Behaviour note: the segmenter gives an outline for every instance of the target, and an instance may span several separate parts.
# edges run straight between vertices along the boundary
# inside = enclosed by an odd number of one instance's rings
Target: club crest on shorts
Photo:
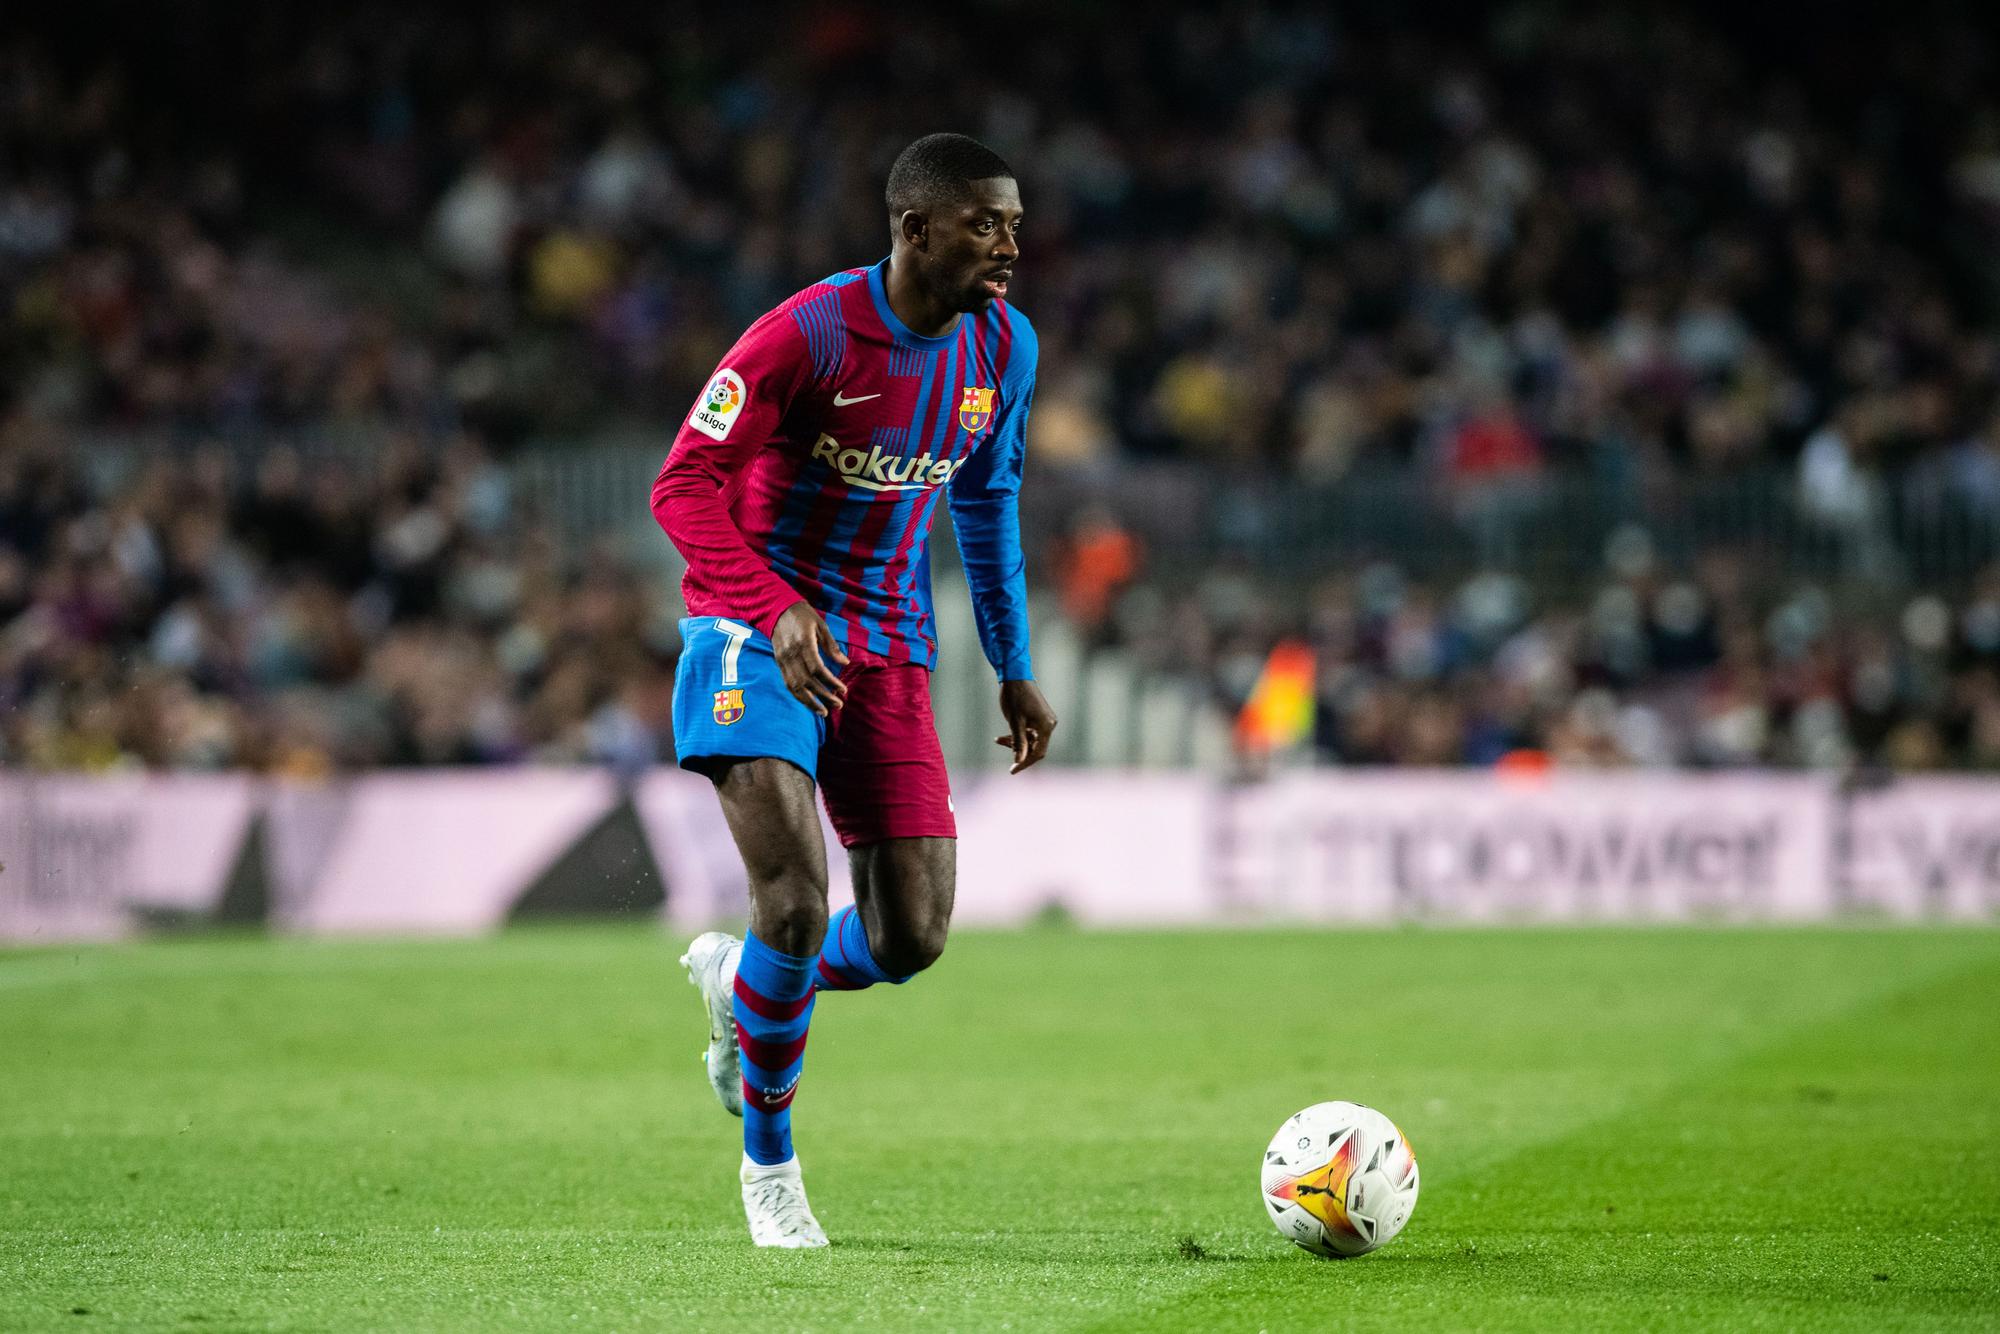
[[[715,691],[713,698],[713,717],[718,724],[726,726],[738,721],[744,715],[745,707],[742,688]]]
[[[959,422],[968,433],[976,433],[987,425],[992,415],[995,390],[989,387],[969,386],[964,388],[959,407]]]

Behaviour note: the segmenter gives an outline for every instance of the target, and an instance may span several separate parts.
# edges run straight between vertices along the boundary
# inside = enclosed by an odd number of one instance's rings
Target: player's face
[[[971,182],[969,197],[935,224],[930,258],[936,292],[959,312],[977,313],[996,297],[1005,297],[1019,253],[1018,238],[1023,214],[1017,181],[1003,177]]]

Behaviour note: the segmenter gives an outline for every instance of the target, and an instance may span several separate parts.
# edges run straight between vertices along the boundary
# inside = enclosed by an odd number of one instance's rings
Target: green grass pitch
[[[478,941],[346,942],[226,938],[0,953],[0,1330],[656,1330],[1993,1329],[2000,1314],[2000,934],[1983,930],[968,933],[910,987],[821,998],[795,1117],[814,1204],[835,1243],[827,1253],[766,1254],[749,1247],[736,1196],[737,1126],[714,1106],[698,1067],[700,1009],[674,964],[679,944],[643,927],[522,931]],[[1332,1096],[1381,1106],[1413,1137],[1425,1180],[1412,1225],[1388,1250],[1353,1262],[1317,1261],[1280,1240],[1257,1200],[1260,1151],[1282,1118]]]

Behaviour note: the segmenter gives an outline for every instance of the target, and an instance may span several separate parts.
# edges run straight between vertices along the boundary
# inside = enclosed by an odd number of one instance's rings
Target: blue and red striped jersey
[[[884,286],[888,261],[844,272],[804,289],[755,322],[723,359],[680,430],[652,490],[653,512],[688,564],[682,587],[690,615],[725,615],[749,622],[768,635],[785,609],[804,598],[823,616],[837,640],[888,659],[935,665],[936,643],[927,542],[939,497],[948,496],[983,646],[1001,680],[1032,677],[1018,495],[1038,351],[1037,337],[1025,316],[997,298],[938,338],[915,335],[891,311]]]

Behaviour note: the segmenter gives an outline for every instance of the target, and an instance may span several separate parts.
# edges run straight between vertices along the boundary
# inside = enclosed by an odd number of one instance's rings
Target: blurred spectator
[[[1141,552],[1139,544],[1106,506],[1092,505],[1082,511],[1056,549],[1052,564],[1064,614],[1089,643],[1098,641],[1107,631],[1115,599],[1140,572]]]
[[[472,279],[491,280],[504,277],[510,265],[520,209],[503,165],[495,156],[476,159],[440,199],[430,222],[431,243],[441,261],[455,273]]]
[[[1459,519],[1473,533],[1483,560],[1511,562],[1520,529],[1540,502],[1543,456],[1540,444],[1521,421],[1511,401],[1499,394],[1486,394],[1446,433],[1444,470]]]

